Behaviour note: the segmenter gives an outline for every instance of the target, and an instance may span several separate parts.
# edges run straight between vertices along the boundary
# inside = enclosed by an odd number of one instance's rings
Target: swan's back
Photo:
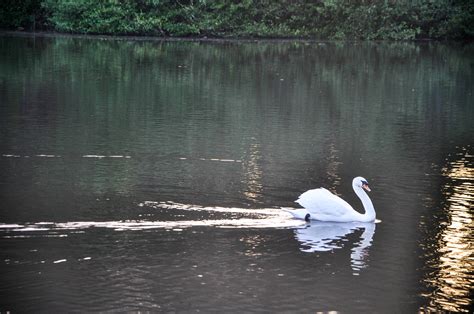
[[[312,219],[327,221],[349,221],[354,218],[354,214],[358,215],[349,204],[345,201],[324,188],[315,189],[309,190],[300,195],[296,202],[298,203],[309,211]]]

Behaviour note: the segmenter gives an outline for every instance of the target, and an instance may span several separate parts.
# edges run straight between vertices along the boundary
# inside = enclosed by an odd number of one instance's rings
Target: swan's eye
[[[368,185],[368,182],[363,180],[361,181],[363,185]]]

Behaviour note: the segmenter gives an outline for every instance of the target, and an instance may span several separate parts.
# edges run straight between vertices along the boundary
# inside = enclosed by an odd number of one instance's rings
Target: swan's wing
[[[352,207],[345,201],[324,188],[309,190],[300,195],[296,202],[308,210],[311,214],[315,214],[333,216],[342,216],[353,211]]]

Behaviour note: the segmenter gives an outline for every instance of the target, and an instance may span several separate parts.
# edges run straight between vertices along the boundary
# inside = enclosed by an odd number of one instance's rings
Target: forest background
[[[326,0],[186,0],[3,0],[0,3],[0,28],[5,29],[36,31],[53,31],[71,33],[119,35],[139,35],[177,37],[256,38],[303,38],[341,40],[402,40],[425,39],[474,39],[474,1],[469,0]]]

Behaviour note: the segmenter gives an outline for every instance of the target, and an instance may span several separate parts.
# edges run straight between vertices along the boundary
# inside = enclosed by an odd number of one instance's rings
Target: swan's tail
[[[296,209],[282,208],[280,209],[290,214],[296,219],[301,219],[307,221],[311,220],[311,216],[309,212],[304,208]]]

